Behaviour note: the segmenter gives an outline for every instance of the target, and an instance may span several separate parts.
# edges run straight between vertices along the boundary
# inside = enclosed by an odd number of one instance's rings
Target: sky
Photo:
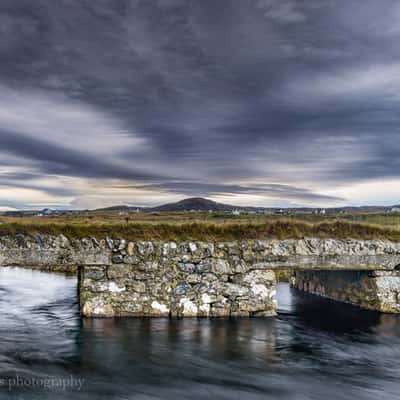
[[[324,207],[345,205],[400,204],[400,45],[400,2],[396,0],[117,0],[1,0],[0,5],[0,209],[40,209],[46,207],[78,209],[103,207],[120,204],[155,205],[195,196],[200,196],[231,204],[285,207],[309,206]]]

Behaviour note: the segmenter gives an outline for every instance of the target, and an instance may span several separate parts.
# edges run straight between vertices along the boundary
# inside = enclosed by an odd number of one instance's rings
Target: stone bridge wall
[[[392,313],[400,313],[400,271],[321,271],[309,270],[307,271],[295,271],[293,278],[293,286],[300,290],[334,300],[351,304],[366,309],[383,312]]]
[[[13,237],[0,237],[0,265],[8,265],[68,270],[80,267],[79,283],[81,310],[84,316],[162,316],[166,315],[187,316],[240,316],[273,315],[276,309],[274,268],[290,268],[296,270],[339,270],[394,271],[400,263],[400,244],[381,241],[303,239],[299,240],[255,240],[221,243],[187,242],[183,243],[165,242],[129,242],[125,240],[98,240],[93,238],[70,240],[63,236],[29,236],[17,235]]]

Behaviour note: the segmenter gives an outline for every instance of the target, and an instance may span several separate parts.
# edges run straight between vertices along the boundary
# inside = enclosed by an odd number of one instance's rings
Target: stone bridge
[[[400,313],[400,243],[383,241],[343,240],[308,238],[297,240],[253,240],[219,243],[193,242],[178,243],[172,242],[132,242],[110,239],[98,240],[93,238],[70,240],[63,236],[29,236],[17,235],[13,237],[0,237],[0,266],[15,266],[77,272],[81,313],[88,317],[151,316],[219,317],[224,316],[273,316],[276,310],[275,289],[276,284],[274,269],[290,269],[294,271],[293,285],[298,289],[369,309],[385,312]]]

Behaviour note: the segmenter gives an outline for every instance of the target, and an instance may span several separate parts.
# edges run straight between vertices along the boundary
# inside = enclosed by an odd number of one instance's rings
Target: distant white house
[[[239,210],[235,209],[236,210],[232,210],[232,215],[236,215],[237,216],[241,214],[241,212]]]
[[[326,210],[322,208],[323,209],[315,209],[313,212],[313,214],[319,214],[324,215],[326,214]]]
[[[391,210],[391,212],[400,212],[400,207],[393,207]]]

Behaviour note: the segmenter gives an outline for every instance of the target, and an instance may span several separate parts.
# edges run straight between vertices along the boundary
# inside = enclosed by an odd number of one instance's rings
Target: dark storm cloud
[[[127,134],[145,140],[145,146],[139,152],[133,144],[99,157],[95,132],[87,148],[71,149],[68,143],[49,143],[51,130],[36,129],[34,137],[27,134],[32,118],[23,126],[19,125],[11,131],[1,126],[13,111],[11,98],[8,102],[12,108],[0,116],[0,153],[22,158],[43,173],[75,177],[123,179],[129,181],[158,182],[165,177],[167,183],[153,185],[160,190],[173,193],[203,195],[257,193],[285,199],[322,200],[333,199],[299,186],[327,187],[331,185],[399,177],[399,126],[400,56],[398,19],[400,15],[400,4],[394,0],[375,1],[281,0],[201,0],[57,0],[3,0],[0,5],[0,86],[19,93],[40,93],[40,97],[62,94],[66,100],[85,104],[122,122]],[[264,182],[260,185],[230,184],[235,181]],[[110,143],[119,139],[116,130],[110,132]],[[281,190],[270,183],[285,182]],[[44,112],[38,119],[47,119]]]

